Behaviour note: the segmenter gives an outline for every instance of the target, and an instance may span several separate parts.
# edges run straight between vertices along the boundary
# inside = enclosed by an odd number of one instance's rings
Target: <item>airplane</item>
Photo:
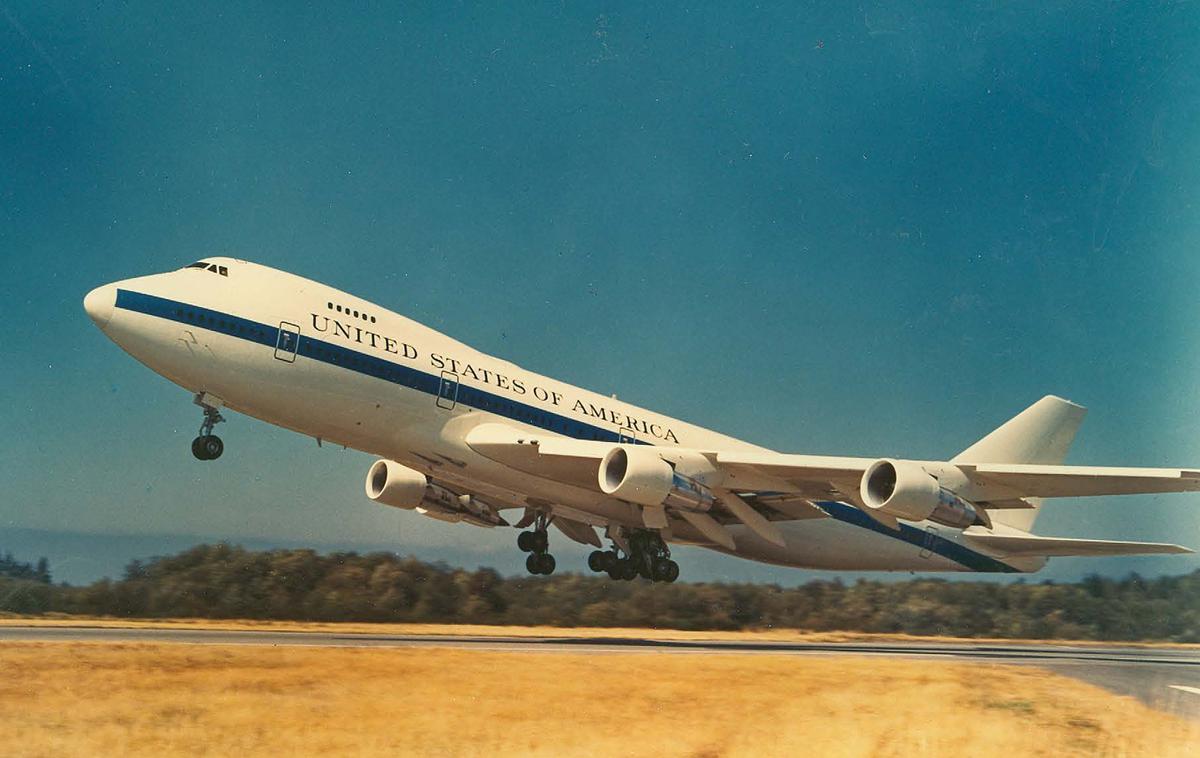
[[[240,259],[212,256],[170,272],[132,278],[97,287],[84,297],[84,310],[107,337],[147,367],[192,393],[203,419],[191,453],[202,462],[220,459],[225,445],[212,431],[229,409],[317,439],[379,456],[365,474],[365,495],[375,502],[443,521],[489,528],[515,526],[529,573],[548,576],[557,566],[549,547],[549,525],[571,540],[593,547],[587,566],[616,580],[675,581],[681,573],[670,546],[693,545],[776,566],[832,570],[1036,573],[1051,557],[1191,553],[1181,545],[1040,536],[1031,532],[1043,498],[1200,491],[1200,470],[1062,465],[1086,408],[1053,395],[1045,396],[962,452],[944,461],[792,454],[777,452],[525,370],[385,308],[316,281]]]

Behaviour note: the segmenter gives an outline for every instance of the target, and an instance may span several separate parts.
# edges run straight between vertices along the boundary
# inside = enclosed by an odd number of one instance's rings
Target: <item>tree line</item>
[[[338,621],[467,623],[526,625],[671,628],[697,630],[782,629],[873,632],[977,637],[1200,642],[1200,570],[1184,575],[1149,579],[1133,574],[1121,579],[1091,575],[1076,583],[1000,583],[916,579],[899,582],[821,580],[790,588],[767,584],[615,582],[604,577],[568,574],[549,577],[504,577],[489,567],[471,571],[387,553],[321,553],[300,549],[253,551],[226,544],[200,545],[175,555],[131,562],[119,580],[102,579],[85,586],[53,585],[45,558],[33,566],[4,557],[0,562],[0,612],[27,614],[61,613],[140,618],[182,617]]]

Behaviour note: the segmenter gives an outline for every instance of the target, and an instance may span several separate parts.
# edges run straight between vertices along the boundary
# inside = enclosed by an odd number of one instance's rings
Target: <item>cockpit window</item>
[[[228,269],[226,266],[202,261],[199,261],[188,265],[183,268],[188,269],[201,269],[216,273],[222,276],[228,277]]]

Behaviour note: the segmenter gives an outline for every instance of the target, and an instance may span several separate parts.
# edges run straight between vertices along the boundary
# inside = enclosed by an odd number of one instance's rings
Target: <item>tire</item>
[[[651,575],[651,579],[655,582],[666,582],[669,574],[669,566],[670,560],[661,558],[653,561]]]
[[[654,562],[646,556],[640,556],[634,563],[636,574],[648,580],[653,580],[654,576]]]
[[[534,531],[529,533],[533,536],[532,548],[535,552],[544,553],[548,550],[548,536],[545,531]]]
[[[518,536],[517,543],[518,547],[521,551],[529,553],[534,551],[534,532],[528,531],[523,531]]]
[[[198,460],[204,461],[208,459],[205,454],[203,445],[205,437],[199,436],[192,441],[191,448],[193,456]]]
[[[526,558],[526,569],[530,574],[537,575],[541,573],[539,555],[532,553]]]
[[[550,553],[542,553],[537,556],[538,560],[539,573],[543,575],[551,575],[554,571],[556,567],[556,560]]]
[[[631,581],[637,578],[638,574],[637,568],[631,559],[626,558],[619,561],[621,573],[620,578],[625,581]]]
[[[666,572],[664,581],[668,583],[673,583],[679,578],[680,570],[678,563],[672,560],[666,560]]]
[[[600,551],[594,551],[589,554],[587,561],[587,564],[590,570],[597,573],[604,571],[605,566],[604,553]]]
[[[218,437],[214,435],[208,435],[201,438],[203,441],[202,446],[206,456],[205,460],[216,460],[223,454],[223,441]]]

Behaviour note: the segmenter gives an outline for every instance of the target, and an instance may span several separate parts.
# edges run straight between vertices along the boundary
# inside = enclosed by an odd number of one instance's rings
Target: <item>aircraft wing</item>
[[[969,480],[979,502],[995,502],[997,507],[1021,507],[1020,499],[1139,494],[1200,491],[1200,471],[1184,469],[912,461],[929,469],[954,467]],[[786,493],[799,496],[855,498],[863,474],[877,459],[773,453],[769,451],[692,451],[675,448],[661,448],[664,459],[684,454],[703,455],[723,474],[721,486],[729,490],[763,493]],[[595,489],[599,462],[615,443],[581,440],[521,430],[501,424],[484,424],[469,432],[467,442],[474,449],[490,458],[536,475]]]
[[[718,495],[719,506],[710,513],[676,513],[712,542],[724,523],[741,522],[769,541],[782,545],[782,537],[770,522],[825,517],[824,512],[809,501],[834,499],[860,505],[859,486],[864,473],[878,459],[774,453],[766,450],[691,450],[664,447],[654,449],[661,457],[682,470],[686,461],[706,460],[706,473],[691,475]],[[952,461],[907,461],[937,475],[957,480],[959,494],[986,509],[1034,508],[1027,498],[1043,498],[1200,491],[1200,471],[1177,469],[1099,467],[1051,465],[971,463]],[[585,441],[492,423],[477,426],[468,433],[466,442],[480,454],[529,474],[593,490],[599,490],[598,474],[602,459],[617,446],[613,442]],[[643,506],[648,526],[667,525],[662,506]],[[1083,549],[1080,542],[1071,549]]]

